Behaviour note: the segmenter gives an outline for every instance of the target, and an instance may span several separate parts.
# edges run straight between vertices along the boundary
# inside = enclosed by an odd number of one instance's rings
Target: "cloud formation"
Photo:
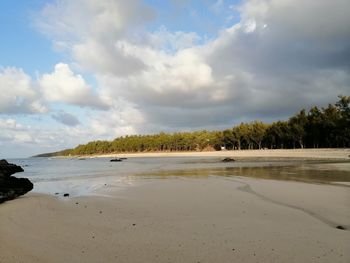
[[[50,104],[57,102],[82,107],[86,107],[105,110],[110,108],[100,95],[91,88],[85,81],[82,76],[78,74],[74,74],[68,64],[60,63],[55,66],[54,72],[46,74],[40,75],[37,80],[34,80],[20,68],[12,67],[7,67],[0,70],[0,100],[0,114],[40,114],[50,112]]]
[[[1,131],[0,138],[0,142],[7,142],[24,143],[31,142],[35,139],[26,131],[26,128],[15,120],[10,118],[6,119],[0,119],[0,127]]]
[[[39,90],[34,84],[30,76],[27,75],[22,69],[18,69],[14,67],[8,67],[0,69],[0,113],[10,114],[29,113],[43,113],[47,111],[47,107],[43,104],[40,98]]]
[[[147,130],[143,123],[151,123],[156,131],[158,126],[167,130],[216,126],[229,126],[239,121],[258,118],[267,119],[283,118],[293,113],[300,108],[314,104],[322,105],[335,100],[337,95],[349,93],[349,60],[343,59],[350,55],[350,21],[350,2],[343,0],[330,1],[260,0],[248,0],[238,7],[241,17],[241,22],[221,31],[216,38],[200,44],[195,43],[201,38],[194,32],[169,32],[164,26],[153,32],[141,31],[143,23],[152,17],[148,7],[144,6],[141,1],[80,1],[79,6],[67,1],[57,1],[43,10],[43,22],[54,36],[52,40],[64,43],[68,47],[68,51],[79,65],[93,73],[98,81],[101,92],[113,103],[122,100],[139,113],[143,120],[140,125],[132,126],[138,133]],[[84,16],[69,16],[79,9],[87,11]],[[79,38],[65,38],[59,36],[68,35],[73,32]],[[67,27],[59,26],[58,30],[54,27],[61,21]],[[133,16],[120,15],[124,9]],[[223,5],[222,1],[216,1],[216,7]],[[51,14],[63,14],[58,17]]]
[[[84,107],[101,108],[105,108],[108,106],[103,103],[100,97],[88,86],[84,80],[81,75],[75,75],[67,64],[60,63],[55,66],[54,72],[50,74],[46,74],[42,75],[38,81],[43,93],[44,98],[48,101],[55,102],[62,102],[70,104]]]
[[[77,144],[85,143],[95,138],[93,127],[88,125],[87,126],[79,125],[71,126],[67,125],[59,126],[53,126],[50,120],[45,119],[39,120],[35,126],[22,123],[14,118],[0,118],[0,156],[8,158],[12,157],[16,158],[20,156],[27,157],[31,155],[47,152],[57,151],[75,146]]]
[[[65,50],[86,69],[93,73],[108,74],[129,74],[143,69],[143,65],[141,61],[134,57],[130,57],[124,52],[123,47],[117,43],[117,39],[132,37],[144,23],[152,19],[154,15],[152,9],[147,6],[138,0],[121,0],[117,1],[109,0],[98,1],[94,0],[80,0],[74,1],[64,0],[60,0],[46,5],[42,11],[40,18],[36,22],[38,28],[52,39],[56,47]]]
[[[57,64],[53,72],[41,75],[34,81],[21,70],[14,68],[3,69],[0,74],[0,92],[15,87],[5,96],[0,97],[0,112],[6,113],[27,112],[45,112],[54,103],[63,103],[90,109],[83,124],[88,131],[85,138],[90,138],[92,134],[106,138],[125,134],[209,128],[227,128],[238,122],[259,119],[267,121],[286,118],[301,108],[316,105],[324,106],[336,100],[339,94],[350,94],[350,84],[350,2],[346,0],[245,0],[238,6],[230,6],[232,12],[225,21],[231,21],[233,15],[239,12],[240,22],[219,29],[215,37],[208,38],[197,32],[188,32],[183,27],[172,31],[157,21],[157,15],[153,9],[140,0],[75,0],[55,0],[44,7],[36,23],[41,32],[51,39],[55,47],[69,57],[73,66],[84,74],[91,75],[97,82],[93,89],[80,75],[73,72],[72,67],[64,63]],[[67,115],[60,113],[52,115],[55,119],[79,130],[81,125]],[[208,7],[219,16],[222,9],[228,13],[227,1],[213,1]],[[191,1],[183,0],[174,2],[181,12]],[[149,22],[159,24],[158,28],[150,30]],[[93,109],[105,109],[98,112]]]
[[[52,118],[61,123],[65,125],[73,127],[79,125],[80,123],[80,121],[73,115],[69,113],[62,111],[59,112],[52,115]]]

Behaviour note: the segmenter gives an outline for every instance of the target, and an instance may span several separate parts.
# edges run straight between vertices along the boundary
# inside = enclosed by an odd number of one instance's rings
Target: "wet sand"
[[[185,178],[180,177],[171,179],[144,179],[137,185],[118,192],[109,192],[110,197],[82,197],[63,200],[44,195],[30,194],[16,200],[4,203],[0,208],[0,262],[187,262],[350,262],[350,187],[324,184],[308,184],[300,182],[266,180],[253,178],[234,177]],[[342,226],[348,230],[339,230],[336,226]]]

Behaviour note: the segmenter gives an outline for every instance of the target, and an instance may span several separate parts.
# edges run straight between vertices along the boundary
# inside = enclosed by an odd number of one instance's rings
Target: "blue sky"
[[[35,19],[46,4],[55,1],[41,0],[33,0],[29,1],[17,0],[5,0],[0,2],[0,31],[4,37],[0,43],[0,63],[1,67],[8,66],[22,67],[25,71],[34,77],[37,72],[46,72],[54,67],[54,65],[62,61],[70,61],[68,57],[61,53],[54,50],[51,40],[37,30],[35,26]],[[223,1],[222,7],[217,7],[224,12],[217,13],[210,8],[217,4],[215,1],[179,1],[178,5],[175,1],[151,0],[147,0],[146,3],[154,8],[156,18],[146,26],[151,30],[156,30],[162,26],[166,26],[168,30],[173,31],[196,32],[200,35],[206,37],[211,38],[215,37],[220,29],[239,21],[239,12],[231,12],[230,6],[238,5],[241,1]],[[227,19],[231,15],[235,17],[229,20]]]
[[[2,0],[0,4],[0,93],[0,157],[21,157],[73,147],[80,143],[98,139],[110,139],[127,134],[143,134],[163,131],[170,132],[181,130],[218,129],[227,128],[242,121],[250,121],[258,118],[268,122],[286,118],[302,107],[314,105],[324,106],[335,101],[338,94],[349,94],[349,63],[343,59],[338,59],[349,53],[349,2],[342,0],[298,1],[248,0],[235,1],[223,0],[128,0],[75,0],[34,0],[30,1],[14,0]]]
[[[206,0],[186,1],[171,1],[150,0],[144,1],[155,8],[156,12],[156,21],[152,24],[154,30],[161,25],[165,25],[170,31],[174,31],[197,32],[200,36],[215,37],[217,34],[219,29],[223,29],[227,26],[239,21],[239,13],[232,9],[233,6],[238,6],[241,1],[210,1]]]
[[[17,66],[23,68],[25,71],[34,76],[37,71],[41,72],[45,72],[62,59],[63,56],[53,51],[51,41],[37,31],[34,26],[33,18],[40,10],[46,1],[39,0],[27,1],[10,1],[6,0],[0,2],[0,31],[3,37],[0,43],[0,62],[1,66]]]

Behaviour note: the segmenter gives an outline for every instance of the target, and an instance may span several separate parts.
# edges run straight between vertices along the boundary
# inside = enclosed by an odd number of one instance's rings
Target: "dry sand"
[[[84,197],[61,200],[48,196],[33,194],[0,205],[0,262],[8,263],[33,262],[218,262],[343,262],[350,263],[350,231],[336,229],[337,224],[350,228],[350,187],[310,184],[236,177],[232,178],[214,177],[205,179],[182,178],[141,180],[140,184],[115,193],[110,197]]]
[[[265,150],[239,150],[221,151],[199,152],[152,152],[116,154],[96,155],[91,155],[87,157],[176,157],[188,157],[192,156],[205,157],[222,157],[245,158],[289,158],[312,159],[329,159],[350,160],[350,151],[349,147],[344,149],[287,149]]]

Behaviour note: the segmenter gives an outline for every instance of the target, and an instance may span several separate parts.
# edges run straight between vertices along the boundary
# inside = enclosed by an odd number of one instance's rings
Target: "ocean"
[[[171,177],[187,178],[217,176],[254,177],[263,179],[282,180],[292,180],[316,183],[350,182],[350,162],[344,162],[290,160],[258,160],[248,159],[227,163],[222,163],[222,158],[214,157],[135,157],[119,162],[110,162],[111,158],[36,158],[8,159],[9,162],[22,166],[25,172],[14,175],[18,177],[28,177],[34,184],[33,192],[60,196],[68,192],[71,197],[77,196],[98,195],[106,196],[109,192],[138,184],[147,179],[165,179]]]

